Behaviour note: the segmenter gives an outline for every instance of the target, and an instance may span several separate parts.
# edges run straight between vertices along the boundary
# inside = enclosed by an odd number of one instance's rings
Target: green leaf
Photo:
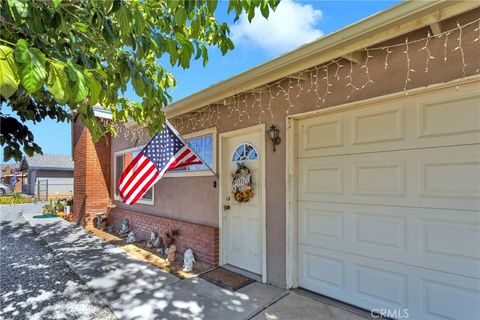
[[[94,106],[99,100],[100,94],[102,90],[102,86],[100,82],[90,73],[85,73],[89,83],[90,94],[89,99],[89,104],[90,106]]]
[[[196,54],[194,58],[196,60],[198,60],[201,56],[202,53],[200,47],[199,48],[198,44],[196,44]]]
[[[200,27],[200,23],[199,19],[196,19],[191,22],[191,36],[195,38],[199,35]]]
[[[79,22],[74,22],[73,25],[75,28],[81,32],[86,32],[88,28],[88,27],[85,23]]]
[[[104,19],[103,24],[102,34],[107,43],[112,43],[113,39],[113,34],[112,32],[111,23],[108,19]]]
[[[7,99],[15,92],[18,88],[19,81],[17,73],[17,68],[14,61],[14,56],[13,49],[9,47],[0,45],[0,95]]]
[[[108,15],[110,15],[116,12],[120,9],[121,3],[121,1],[119,0],[113,0],[113,2],[111,8],[108,12]]]
[[[213,14],[215,12],[218,2],[217,0],[211,0],[207,1],[207,6],[211,14]]]
[[[121,34],[126,35],[130,32],[131,28],[130,24],[130,20],[128,12],[125,6],[121,6],[121,7],[116,14],[117,19],[120,26]]]
[[[63,0],[52,0],[52,2],[54,5],[55,9],[57,9],[59,5],[62,1]]]
[[[269,10],[268,3],[266,2],[264,2],[260,7],[261,14],[266,18],[268,18],[269,14]]]
[[[187,14],[189,14],[195,7],[195,0],[186,0],[184,1]]]
[[[68,77],[74,84],[70,95],[70,99],[74,102],[80,102],[88,95],[89,91],[86,80],[82,71],[78,68],[68,59],[67,65],[68,69]]]
[[[42,16],[41,11],[36,8],[33,8],[32,11],[32,19],[29,19],[29,24],[34,32],[39,33],[43,33],[44,31],[44,24],[42,20]]]
[[[143,33],[145,26],[145,22],[144,18],[142,14],[139,10],[136,10],[134,13],[134,21],[135,31],[137,35],[137,36],[141,36]]]
[[[65,71],[64,72],[64,67],[65,67],[63,63],[50,63],[50,68],[48,77],[46,85],[49,92],[51,92],[57,102],[61,104],[65,104],[68,100],[69,96],[69,80]]]
[[[58,28],[61,24],[62,23],[62,19],[61,15],[57,12],[55,12],[51,20],[50,25],[50,26],[54,29]]]
[[[179,25],[184,25],[186,21],[187,17],[187,13],[185,9],[182,7],[178,7],[176,11],[175,12],[175,16],[176,24]]]
[[[19,64],[19,72],[21,83],[28,93],[33,93],[39,90],[43,84],[47,74],[45,66],[46,58],[44,54],[39,50],[35,48],[30,48],[27,42],[23,39],[19,39],[15,48],[15,56],[16,60]]]
[[[255,13],[255,7],[253,6],[252,5],[248,11],[248,21],[251,22],[254,17]]]
[[[208,53],[207,48],[203,45],[202,44],[202,50],[203,64],[204,68],[208,63]]]
[[[17,0],[8,0],[8,5],[12,13],[12,16],[16,17],[15,18],[15,20],[20,20],[17,22],[24,22],[24,19],[28,18],[29,15],[28,4]]]
[[[140,75],[136,74],[135,74],[132,80],[132,84],[136,93],[139,97],[143,97],[145,93],[145,83]]]

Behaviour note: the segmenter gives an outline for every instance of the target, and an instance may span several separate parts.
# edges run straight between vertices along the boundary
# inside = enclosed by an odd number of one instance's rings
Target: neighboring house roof
[[[20,167],[24,170],[62,170],[71,171],[74,167],[74,163],[70,155],[47,154],[39,155],[38,154],[31,157],[25,157],[22,159]]]

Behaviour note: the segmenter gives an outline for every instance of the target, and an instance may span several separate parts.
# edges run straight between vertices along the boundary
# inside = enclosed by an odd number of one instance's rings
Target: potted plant
[[[63,217],[64,215],[64,205],[61,203],[57,203],[56,208],[56,214],[59,216]]]
[[[67,216],[71,213],[71,207],[73,203],[72,199],[67,199],[69,200],[66,200],[64,208],[64,215]]]

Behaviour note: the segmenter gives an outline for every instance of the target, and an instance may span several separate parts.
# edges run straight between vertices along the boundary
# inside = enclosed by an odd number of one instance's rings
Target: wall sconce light
[[[279,145],[281,141],[281,139],[279,136],[279,129],[277,129],[275,125],[271,125],[270,129],[267,132],[267,133],[273,144],[273,150],[275,153],[276,149],[276,145]]]

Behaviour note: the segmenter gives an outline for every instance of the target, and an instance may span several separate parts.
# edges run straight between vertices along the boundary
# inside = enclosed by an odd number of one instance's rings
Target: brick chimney
[[[94,144],[90,133],[78,117],[73,124],[73,148],[74,170],[74,186],[73,213],[77,222],[82,225],[87,225],[91,224],[97,213],[107,213],[107,207],[111,202],[110,188],[111,158],[111,140],[110,136],[106,136]]]

